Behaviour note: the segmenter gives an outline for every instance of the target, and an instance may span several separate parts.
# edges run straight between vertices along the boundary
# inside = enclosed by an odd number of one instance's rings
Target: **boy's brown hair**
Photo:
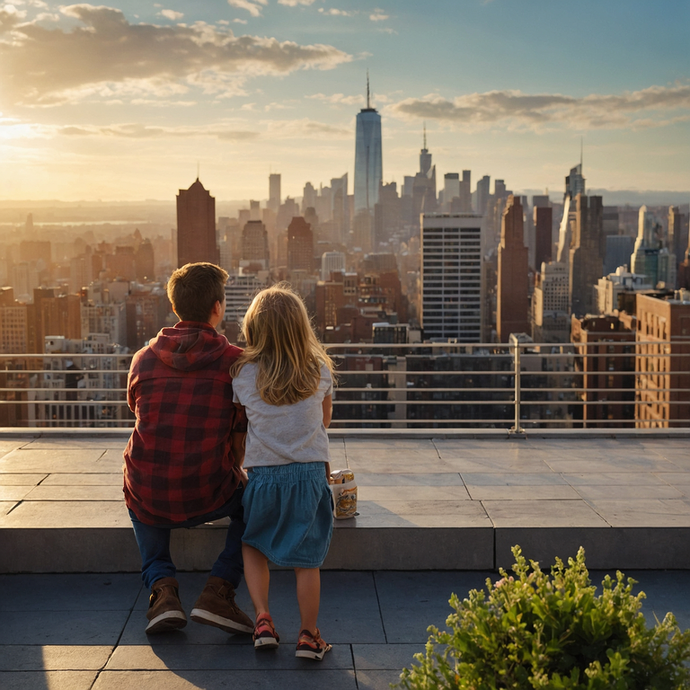
[[[209,322],[216,300],[222,304],[225,297],[224,287],[228,277],[228,273],[220,267],[214,264],[205,262],[187,264],[173,272],[167,284],[167,294],[175,312],[182,321],[191,321],[205,323]]]

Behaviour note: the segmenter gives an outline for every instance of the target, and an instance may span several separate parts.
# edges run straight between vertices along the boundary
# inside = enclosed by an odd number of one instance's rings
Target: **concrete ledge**
[[[331,434],[332,466],[352,468],[360,488],[359,518],[338,522],[325,568],[338,570],[491,570],[512,565],[511,545],[520,544],[526,556],[549,566],[557,555],[566,559],[584,545],[589,566],[596,569],[690,569],[690,463],[686,430],[633,430],[623,438],[610,431],[567,430],[509,441],[495,429],[489,438],[479,438],[475,431],[441,434],[437,431],[347,430]],[[32,436],[24,431],[0,436],[0,573],[51,572],[138,572],[139,555],[120,489],[122,454],[128,430],[60,429]],[[190,530],[172,531],[173,555],[180,571],[207,571],[224,544],[225,528],[220,522]]]
[[[565,561],[574,556],[581,545],[585,548],[588,567],[592,569],[653,570],[690,570],[690,528],[586,528],[418,528],[412,527],[368,528],[336,529],[329,554],[324,565],[324,570],[496,570],[500,567],[508,568],[513,565],[512,546],[519,543],[525,556],[549,567],[557,556]],[[140,572],[140,558],[131,527],[106,528],[20,528],[0,529],[0,573],[57,573]],[[208,571],[225,540],[225,525],[214,525],[172,531],[171,546],[173,557],[180,571]]]
[[[686,548],[690,541],[690,528],[678,527],[654,528],[515,528],[496,529],[496,567],[510,568],[514,561],[511,550],[514,545],[519,544],[525,556],[546,566],[551,565],[556,556],[567,562],[568,558],[575,556],[580,546],[584,547],[588,568],[604,570],[618,569],[625,570],[667,569],[672,570],[690,570],[690,549]]]
[[[444,529],[442,528],[386,528],[336,529],[324,569],[332,570],[494,570],[494,532],[491,528]],[[123,527],[105,528],[6,528],[0,530],[0,573],[62,573],[139,572],[141,564],[138,550],[132,529]],[[171,553],[179,571],[208,571],[225,543],[226,526],[221,524],[190,529],[172,530]]]

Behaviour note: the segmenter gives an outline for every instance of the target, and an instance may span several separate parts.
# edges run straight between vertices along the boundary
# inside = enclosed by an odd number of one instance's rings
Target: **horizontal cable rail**
[[[649,428],[690,427],[690,338],[638,341],[606,339],[601,340],[581,343],[524,343],[511,336],[511,343],[425,343],[329,344],[325,346],[336,364],[336,382],[332,428],[501,428],[517,434],[535,428]],[[135,418],[128,408],[126,380],[133,354],[83,353],[0,353],[0,427],[132,427]]]

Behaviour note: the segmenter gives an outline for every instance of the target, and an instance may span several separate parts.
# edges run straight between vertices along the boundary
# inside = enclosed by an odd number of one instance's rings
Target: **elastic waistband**
[[[325,476],[325,462],[317,462],[303,463],[295,462],[286,465],[256,466],[247,469],[251,476],[266,478],[270,477],[291,479],[304,478],[309,478]]]

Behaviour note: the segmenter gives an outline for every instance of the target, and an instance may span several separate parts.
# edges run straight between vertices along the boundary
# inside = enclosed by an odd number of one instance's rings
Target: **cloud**
[[[305,6],[309,6],[313,4],[316,0],[278,0],[278,4],[284,5],[292,7],[298,6],[300,5]]]
[[[159,127],[149,126],[137,123],[125,123],[106,126],[64,126],[56,128],[55,133],[70,137],[87,137],[96,136],[113,138],[140,139],[207,137],[212,137],[228,141],[254,140],[261,135],[255,131],[233,129],[220,125],[213,125],[197,127],[190,126],[170,127]]]
[[[350,55],[332,46],[323,44],[301,45],[295,42],[248,35],[236,36],[229,29],[198,22],[193,25],[158,26],[151,24],[130,24],[120,10],[83,4],[61,7],[62,15],[78,20],[78,25],[67,31],[60,28],[46,29],[34,23],[17,24],[12,13],[0,12],[0,27],[10,21],[13,41],[0,43],[0,81],[4,86],[5,103],[49,106],[90,97],[109,98],[152,95],[163,97],[183,93],[196,86],[208,93],[230,95],[241,92],[242,83],[249,77],[264,74],[285,74],[302,69],[329,69],[352,59]]]
[[[682,121],[687,117],[681,113],[673,118],[650,117],[655,111],[690,111],[690,83],[678,83],[672,86],[652,86],[642,90],[615,95],[594,94],[583,97],[574,97],[558,94],[529,95],[518,91],[495,91],[463,95],[450,100],[437,95],[431,95],[421,99],[409,98],[392,105],[388,111],[404,118],[421,118],[448,123],[470,129],[486,129],[497,125],[511,129],[540,129],[565,126],[577,129],[636,128],[665,126],[673,121]]]
[[[323,9],[325,8],[319,8],[319,12],[327,15],[334,16],[353,16],[359,13],[357,10],[348,11],[335,8]]]
[[[369,17],[370,20],[375,22],[379,21],[383,21],[389,19],[389,15],[385,14],[384,10],[377,8],[373,12]]]
[[[174,21],[178,20],[184,17],[183,13],[168,9],[164,9],[158,13],[162,16]]]
[[[252,16],[257,17],[261,15],[263,6],[267,5],[267,0],[228,0],[228,4],[232,7],[247,10]]]
[[[351,128],[340,127],[312,120],[308,118],[303,119],[278,121],[274,120],[264,122],[267,129],[267,137],[271,139],[301,139],[305,138],[312,139],[345,139],[352,138],[352,132]]]
[[[235,18],[234,20],[233,18],[233,23],[241,24],[244,25],[248,24],[248,20],[241,19],[239,18]]]
[[[42,0],[13,0],[13,2],[5,4],[11,4],[15,6],[20,5],[25,5],[38,8],[45,9],[49,7],[47,3]]]
[[[221,141],[248,142],[260,140],[312,139],[345,140],[352,138],[352,130],[348,127],[340,127],[305,118],[293,120],[271,120],[253,121],[250,129],[242,121],[212,123],[205,125],[171,126],[146,125],[139,123],[118,123],[107,125],[42,125],[0,120],[0,139],[53,139],[58,135],[69,139],[136,140],[169,140],[196,138],[213,138]]]
[[[26,15],[26,11],[19,10],[13,5],[7,4],[0,7],[0,35],[10,31],[17,25],[21,23]]]
[[[344,94],[340,93],[333,94],[329,96],[324,94],[320,93],[308,96],[306,98],[318,100],[335,105],[363,105],[365,101],[364,96],[360,95],[345,96]]]

